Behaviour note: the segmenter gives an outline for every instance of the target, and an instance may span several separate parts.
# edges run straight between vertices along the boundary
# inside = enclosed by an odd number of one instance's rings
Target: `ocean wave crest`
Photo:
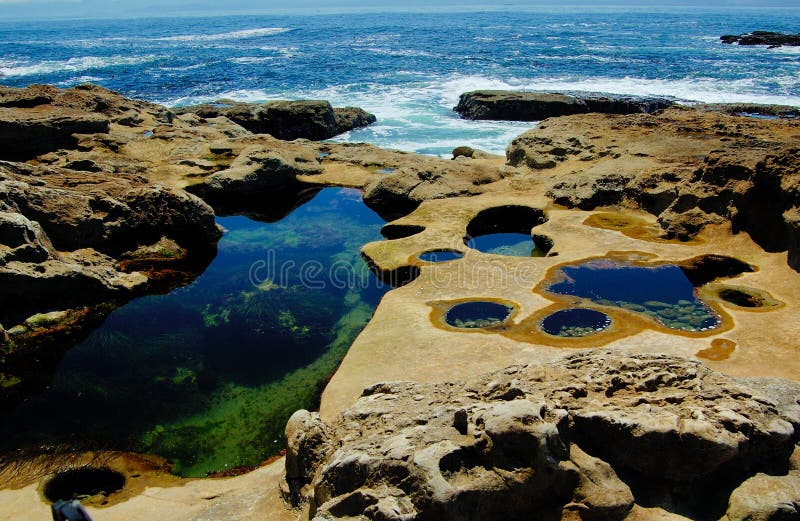
[[[22,64],[18,62],[7,66],[0,66],[0,76],[11,77],[50,74],[64,72],[79,72],[96,69],[103,69],[120,66],[129,66],[155,61],[160,58],[154,55],[142,56],[117,56],[104,57],[90,56],[72,58],[65,60],[49,60],[31,64]]]
[[[270,27],[272,28],[259,28],[235,31],[231,32],[212,34],[201,34],[183,35],[155,38],[154,41],[172,41],[179,42],[202,41],[211,41],[232,40],[247,39],[280,34],[292,31],[289,28]]]

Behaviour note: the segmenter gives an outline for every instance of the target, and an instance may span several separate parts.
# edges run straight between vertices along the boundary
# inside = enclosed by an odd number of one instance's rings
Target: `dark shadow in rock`
[[[432,263],[442,263],[460,259],[464,257],[464,254],[459,251],[447,249],[439,249],[435,250],[431,250],[423,252],[418,255],[419,260]]]
[[[120,473],[107,468],[82,467],[58,473],[44,485],[43,493],[46,499],[52,502],[77,499],[87,496],[103,495],[107,496],[123,488],[126,481],[125,477]]]
[[[466,231],[468,236],[473,237],[496,233],[515,233],[530,234],[533,227],[546,223],[548,219],[542,210],[526,206],[508,205],[486,209],[478,213],[469,223]]]
[[[721,278],[730,278],[738,276],[744,273],[751,273],[757,271],[754,267],[738,259],[720,255],[711,254],[698,257],[680,264],[679,266],[694,287],[699,287],[708,283]]]
[[[361,255],[371,272],[382,282],[394,288],[402,287],[412,282],[418,278],[421,272],[419,266],[410,265],[402,266],[392,270],[383,270],[368,256],[362,252]]]
[[[241,215],[260,222],[277,222],[290,214],[294,210],[314,198],[322,188],[313,186],[297,183],[283,189],[264,193],[255,193],[244,196],[240,194],[224,196],[206,190],[203,184],[194,185],[186,187],[186,191],[198,196],[211,206],[216,214],[221,217]]]
[[[390,223],[384,226],[381,230],[381,234],[387,239],[391,240],[409,237],[415,235],[424,231],[426,227],[419,225],[393,224]]]

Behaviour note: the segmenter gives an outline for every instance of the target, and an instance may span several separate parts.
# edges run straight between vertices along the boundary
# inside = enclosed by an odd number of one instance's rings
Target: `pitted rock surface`
[[[784,473],[796,444],[800,415],[800,384],[771,380],[737,380],[713,371],[699,363],[664,355],[630,355],[601,350],[571,355],[556,363],[513,367],[466,382],[437,384],[385,383],[372,386],[331,427],[331,450],[315,472],[310,516],[317,521],[335,519],[574,519],[623,519],[635,504],[658,507],[693,519],[717,518],[725,514],[731,492],[753,475]]]

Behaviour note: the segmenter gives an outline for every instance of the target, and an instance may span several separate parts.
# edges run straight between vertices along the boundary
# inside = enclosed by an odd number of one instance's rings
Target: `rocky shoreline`
[[[62,90],[45,86],[0,90],[0,344],[3,399],[45,385],[60,355],[118,305],[135,296],[169,290],[192,281],[212,259],[220,234],[214,215],[241,214],[268,221],[281,218],[322,186],[362,188],[365,203],[387,219],[383,241],[365,245],[361,253],[376,271],[388,277],[401,273],[408,284],[388,294],[323,394],[321,416],[300,412],[286,428],[289,445],[283,494],[300,508],[286,507],[278,493],[283,460],[241,477],[195,485],[170,483],[164,497],[187,493],[189,502],[172,508],[173,519],[191,519],[205,511],[230,520],[270,516],[275,519],[484,519],[500,513],[509,519],[772,519],[797,513],[797,429],[800,424],[800,392],[793,381],[733,379],[694,361],[713,334],[729,348],[714,367],[727,374],[798,377],[792,346],[800,297],[790,279],[800,271],[800,121],[790,118],[758,119],[733,106],[626,105],[625,113],[589,111],[590,102],[558,98],[557,104],[581,110],[546,120],[510,143],[506,158],[462,149],[450,160],[355,144],[313,141],[375,120],[359,109],[334,109],[325,102],[284,102],[253,105],[225,102],[175,111],[89,85]],[[640,262],[673,262],[732,251],[753,267],[745,281],[773,294],[775,307],[755,313],[715,302],[727,325],[717,333],[676,335],[632,319],[637,327],[612,326],[604,345],[580,340],[568,346],[607,348],[574,354],[561,344],[524,333],[523,326],[554,306],[534,289],[562,263],[614,254]],[[494,259],[501,273],[526,266],[534,278],[508,287],[487,276],[441,284],[455,264],[436,267],[419,260],[418,253],[447,247],[462,251],[464,234],[481,226],[503,231],[532,230],[550,247],[542,259]],[[446,304],[479,297],[504,300],[515,311],[514,326],[494,332],[456,332],[436,322],[437,310]],[[121,517],[155,511],[144,496],[103,511]],[[37,480],[8,493],[35,513]],[[457,262],[469,267],[491,259],[476,254]],[[712,295],[715,276],[703,281],[700,290]]]

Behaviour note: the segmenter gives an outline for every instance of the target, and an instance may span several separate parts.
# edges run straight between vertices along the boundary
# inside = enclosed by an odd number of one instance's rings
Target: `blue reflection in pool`
[[[522,233],[494,233],[485,235],[478,236],[465,240],[465,244],[471,248],[485,253],[508,256],[529,257],[542,257],[546,256],[546,252],[539,248],[532,239],[531,235]]]
[[[721,321],[718,315],[697,296],[694,288],[680,267],[673,265],[663,265],[647,267],[633,265],[611,260],[593,260],[581,264],[561,267],[562,277],[545,288],[549,292],[562,295],[570,295],[588,299],[600,305],[613,306],[650,317],[668,328],[685,331],[704,331],[718,327]]]

